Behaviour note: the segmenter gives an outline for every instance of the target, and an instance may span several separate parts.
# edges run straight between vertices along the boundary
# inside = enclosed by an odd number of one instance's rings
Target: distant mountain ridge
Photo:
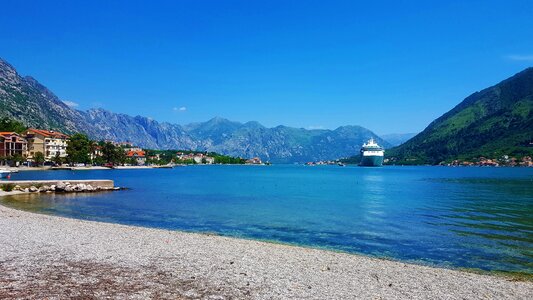
[[[49,90],[31,77],[21,77],[11,65],[0,58],[0,117],[9,117],[21,121],[28,126],[63,131],[67,133],[84,132],[94,139],[103,139],[131,142],[142,147],[158,149],[187,149],[203,151],[213,151],[232,156],[251,157],[259,156],[264,160],[279,163],[301,162],[333,159],[350,156],[358,152],[362,144],[368,139],[372,137],[385,147],[390,147],[391,145],[366,128],[358,126],[343,126],[333,130],[310,130],[281,126],[268,128],[254,121],[245,123],[233,122],[223,118],[217,117],[205,122],[182,125],[160,122],[141,116],[131,116],[100,109],[91,109],[87,111],[79,111],[68,106]]]
[[[402,145],[387,151],[388,156],[394,163],[410,163],[419,164],[423,163],[436,164],[446,160],[459,159],[472,159],[482,156],[492,158],[498,158],[504,155],[516,156],[533,155],[533,68],[529,68],[493,86],[472,94],[451,110],[432,122],[426,129]]]

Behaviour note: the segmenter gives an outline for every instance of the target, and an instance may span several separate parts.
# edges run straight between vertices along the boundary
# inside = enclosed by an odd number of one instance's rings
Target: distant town
[[[503,166],[509,166],[514,167],[518,166],[529,167],[533,167],[533,161],[531,156],[525,156],[520,159],[513,157],[509,157],[508,155],[504,155],[501,157],[496,159],[492,158],[493,159],[481,157],[479,159],[471,161],[465,160],[454,160],[449,163],[443,163],[440,165],[453,166],[490,166],[494,167]]]

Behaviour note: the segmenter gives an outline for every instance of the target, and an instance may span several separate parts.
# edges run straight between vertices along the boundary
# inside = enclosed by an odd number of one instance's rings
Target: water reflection
[[[441,210],[441,214],[436,216],[440,221],[430,221],[431,225],[444,227],[455,234],[458,245],[470,253],[471,257],[484,262],[486,266],[497,265],[498,261],[522,267],[512,269],[515,271],[522,271],[533,274],[533,182],[528,179],[463,178],[433,180],[446,185],[453,190],[453,201],[448,201],[448,205],[444,206],[433,205],[433,211]]]

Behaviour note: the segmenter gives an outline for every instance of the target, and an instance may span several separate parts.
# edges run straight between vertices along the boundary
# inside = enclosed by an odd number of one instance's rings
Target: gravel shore
[[[37,214],[15,210],[0,205],[0,298],[53,299],[73,298],[90,299],[110,298],[117,299],[366,299],[533,299],[533,283],[446,269],[442,269],[340,253],[247,240],[86,221]]]

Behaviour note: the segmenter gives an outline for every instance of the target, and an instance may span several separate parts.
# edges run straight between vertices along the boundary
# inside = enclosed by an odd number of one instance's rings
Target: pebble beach
[[[533,283],[504,277],[492,276],[379,259],[356,255],[212,235],[170,231],[72,219],[20,211],[0,205],[0,295],[0,299],[59,299],[72,298],[95,299],[109,298],[118,299],[385,299],[533,299]]]

